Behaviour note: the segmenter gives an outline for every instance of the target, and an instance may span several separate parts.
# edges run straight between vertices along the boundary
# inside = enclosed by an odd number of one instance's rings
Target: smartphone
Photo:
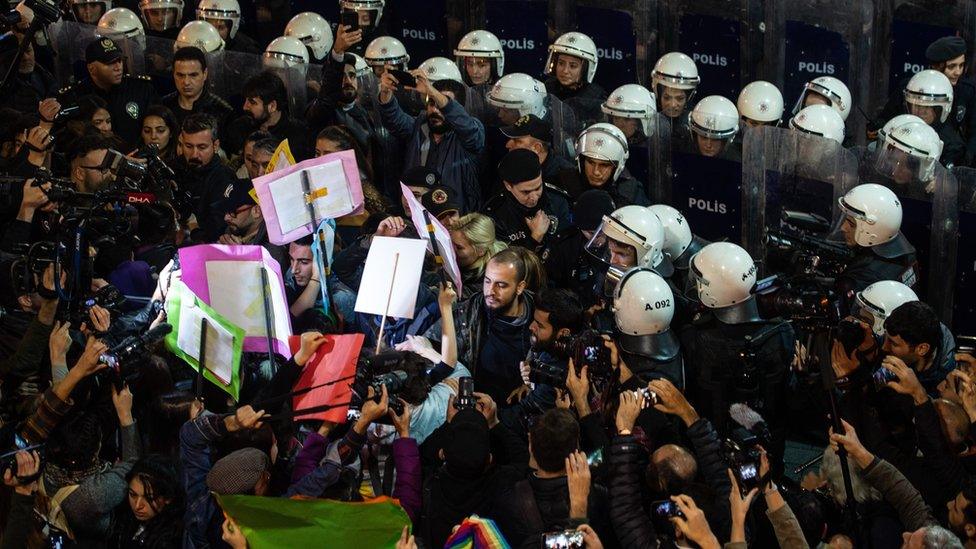
[[[346,32],[353,32],[359,30],[359,15],[357,11],[351,10],[345,10],[341,12],[341,25],[350,27]]]
[[[389,69],[389,73],[399,82],[399,87],[416,87],[417,82],[415,77],[406,71],[395,69]]]
[[[733,470],[735,475],[742,495],[745,496],[751,489],[759,487],[760,478],[759,477],[759,466],[757,462],[749,461],[737,464]]]
[[[883,367],[879,367],[872,375],[873,382],[878,389],[885,387],[889,381],[897,381],[898,377],[891,371]]]
[[[669,519],[673,517],[683,517],[683,514],[678,506],[674,501],[668,500],[659,500],[661,501],[656,501],[651,504],[652,515],[657,518],[664,519]]]
[[[575,530],[566,530],[564,531],[544,533],[542,536],[542,547],[545,549],[584,549],[583,533]]]

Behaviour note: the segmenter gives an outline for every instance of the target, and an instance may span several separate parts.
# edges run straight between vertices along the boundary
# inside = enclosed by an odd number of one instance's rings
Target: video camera
[[[403,413],[403,406],[397,395],[407,383],[408,375],[403,368],[403,362],[407,353],[400,351],[390,351],[361,357],[358,363],[352,389],[354,394],[353,403],[349,406],[355,413],[361,410],[362,405],[369,397],[378,403],[381,398],[382,388],[386,387],[388,396],[389,408],[399,415]]]
[[[595,330],[585,330],[581,333],[560,338],[554,342],[554,354],[572,359],[577,376],[581,374],[583,367],[587,367],[589,380],[598,385],[605,385],[614,373],[610,360],[610,351],[606,346],[600,333]],[[531,382],[544,384],[562,389],[566,388],[566,371],[558,366],[547,364],[532,359],[533,352],[527,358],[530,368],[529,378]]]
[[[124,385],[135,379],[140,375],[137,366],[137,362],[142,362],[148,352],[147,347],[162,339],[173,330],[172,324],[162,323],[141,335],[128,337],[99,357],[99,362],[108,365],[102,375],[115,386],[117,390],[121,390]]]
[[[749,430],[743,427],[736,427],[723,442],[723,454],[738,483],[741,492],[744,497],[751,489],[760,487],[762,479],[759,473],[761,461],[760,438]]]

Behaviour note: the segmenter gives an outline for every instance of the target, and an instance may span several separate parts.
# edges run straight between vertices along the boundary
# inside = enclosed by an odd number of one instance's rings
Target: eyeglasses
[[[227,214],[235,217],[244,213],[254,207],[254,205],[246,205],[239,207],[235,210],[226,212]]]
[[[110,171],[110,168],[106,167],[98,166],[88,166],[80,165],[78,166],[84,169],[85,169],[98,171],[104,174]]]

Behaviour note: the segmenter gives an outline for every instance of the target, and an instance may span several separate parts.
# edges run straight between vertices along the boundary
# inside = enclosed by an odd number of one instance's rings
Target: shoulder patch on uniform
[[[567,198],[569,197],[569,192],[564,189],[560,187],[553,185],[549,183],[544,183],[545,188],[555,192],[562,195]]]

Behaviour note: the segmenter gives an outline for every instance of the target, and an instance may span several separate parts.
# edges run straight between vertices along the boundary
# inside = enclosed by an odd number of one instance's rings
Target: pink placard
[[[364,200],[359,170],[354,151],[346,150],[303,161],[284,169],[254,179],[253,183],[262,211],[270,242],[277,245],[287,244],[313,232],[314,228],[310,222],[295,229],[282,234],[278,210],[271,192],[271,183],[299,172],[339,160],[346,180],[342,184],[348,187],[352,200],[352,207],[336,213],[334,217],[362,212]],[[300,184],[296,190],[301,193]]]
[[[260,291],[260,275],[257,268],[259,264],[269,271],[269,283],[272,296],[274,331],[274,351],[286,357],[291,357],[288,339],[292,332],[283,279],[279,265],[264,247],[251,245],[236,245],[232,246],[211,244],[180,248],[179,253],[182,281],[200,299],[230,321],[245,329],[244,352],[268,352],[266,335],[251,335],[247,329],[249,323],[241,321],[241,312],[225,305],[229,300],[242,304],[256,299],[262,302],[256,304],[258,320],[252,320],[251,324],[258,322],[263,331],[263,295]],[[208,265],[216,262],[251,262],[254,268],[253,272],[240,272],[214,280],[214,286],[224,293],[220,296],[211,296],[208,271],[226,271],[228,267],[235,269],[236,265]]]

